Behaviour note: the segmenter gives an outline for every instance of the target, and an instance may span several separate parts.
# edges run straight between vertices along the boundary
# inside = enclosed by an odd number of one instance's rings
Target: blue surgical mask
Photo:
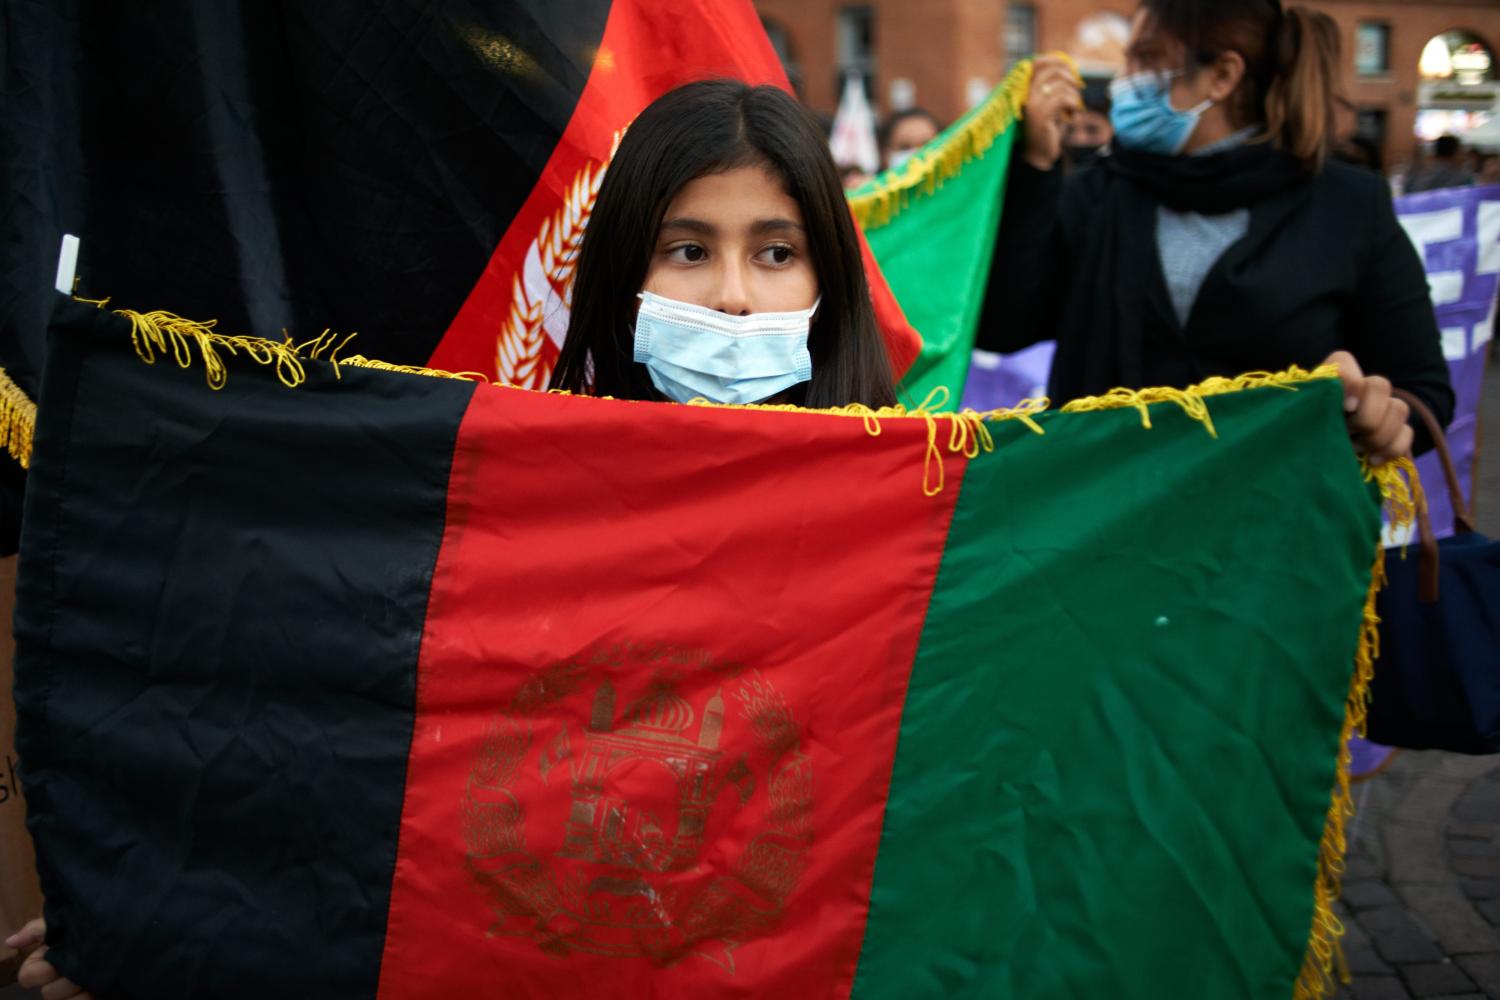
[[[1171,81],[1184,73],[1178,71],[1171,73],[1145,72],[1117,78],[1110,84],[1111,120],[1118,142],[1125,148],[1147,153],[1174,155],[1181,153],[1197,126],[1202,114],[1213,105],[1213,101],[1206,100],[1194,108],[1183,111],[1173,109],[1170,99]]]
[[[642,291],[634,333],[634,360],[647,366],[653,385],[669,399],[684,403],[700,397],[716,403],[742,404],[760,402],[811,378],[811,359],[808,347],[809,326],[819,303],[807,310],[737,316]]]

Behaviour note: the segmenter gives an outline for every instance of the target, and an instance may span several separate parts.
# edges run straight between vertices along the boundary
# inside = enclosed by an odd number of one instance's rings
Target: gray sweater
[[[1244,208],[1213,216],[1189,212],[1178,212],[1163,206],[1158,208],[1156,237],[1161,266],[1173,308],[1180,323],[1185,326],[1204,279],[1226,250],[1247,233],[1250,221],[1250,211]],[[1190,154],[1196,156],[1209,155],[1242,145],[1255,135],[1257,129],[1253,125]]]

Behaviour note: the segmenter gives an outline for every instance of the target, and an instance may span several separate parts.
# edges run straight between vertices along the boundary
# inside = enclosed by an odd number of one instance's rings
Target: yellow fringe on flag
[[[37,408],[35,404],[4,370],[0,368],[0,444],[24,469],[29,467],[32,451]]]
[[[1294,366],[1283,372],[1251,372],[1232,378],[1212,377],[1197,385],[1182,389],[1160,387],[1137,390],[1117,388],[1102,396],[1081,398],[1065,404],[1061,413],[1080,413],[1114,409],[1133,408],[1139,410],[1144,428],[1151,428],[1149,405],[1156,403],[1172,403],[1181,408],[1187,415],[1203,424],[1210,435],[1217,437],[1205,400],[1216,395],[1268,387],[1292,389],[1298,384],[1316,380],[1339,377],[1337,366],[1325,365],[1310,372]]]
[[[140,359],[153,365],[158,354],[170,354],[182,369],[191,366],[195,346],[205,365],[209,386],[219,390],[228,376],[219,350],[245,355],[261,365],[275,365],[279,381],[294,388],[306,381],[303,359],[325,360],[333,366],[336,375],[342,364],[412,375],[489,382],[482,373],[443,371],[419,366],[397,365],[356,355],[342,360],[337,355],[352,339],[352,333],[340,341],[329,331],[303,344],[217,333],[215,321],[199,322],[159,310],[143,314],[130,310],[116,310],[132,322],[132,342]],[[922,419],[927,425],[927,446],[924,456],[923,490],[928,497],[940,494],[945,486],[944,452],[939,442],[939,422],[949,423],[948,452],[972,458],[995,447],[986,423],[1018,420],[1036,434],[1046,433],[1034,418],[1051,404],[1046,398],[1023,400],[1014,407],[989,411],[941,412],[951,399],[948,389],[939,386],[915,409],[900,404],[876,409],[859,404],[814,410],[789,404],[716,404],[699,398],[687,404],[706,407],[835,415],[861,419],[870,436],[879,436],[883,419]],[[1126,408],[1139,410],[1144,428],[1151,428],[1150,405],[1172,402],[1216,436],[1205,399],[1213,396],[1262,387],[1294,388],[1299,383],[1338,376],[1336,367],[1324,366],[1310,372],[1294,367],[1280,373],[1252,372],[1234,378],[1214,377],[1189,388],[1116,389],[1102,396],[1082,398],[1066,404],[1060,412],[1077,413]],[[102,307],[107,300],[94,302]]]
[[[1352,755],[1348,744],[1353,735],[1366,735],[1370,690],[1379,653],[1379,617],[1376,610],[1376,597],[1386,583],[1385,551],[1378,547],[1366,600],[1341,735],[1335,782],[1321,842],[1314,888],[1314,914],[1303,965],[1294,989],[1293,1000],[1325,1000],[1336,992],[1338,981],[1351,982],[1341,943],[1345,928],[1332,909],[1339,898],[1347,850],[1346,822],[1355,815],[1350,774]],[[1386,506],[1386,514],[1394,527],[1408,528],[1426,503],[1415,466],[1410,459],[1404,458],[1377,466],[1365,465],[1367,479],[1377,483]]]
[[[126,309],[115,311],[132,323],[132,343],[138,356],[148,364],[154,364],[158,355],[170,355],[180,368],[187,369],[192,365],[194,346],[204,363],[208,385],[215,390],[221,389],[227,380],[227,371],[218,351],[223,350],[232,355],[243,353],[256,363],[275,366],[276,375],[284,385],[295,388],[305,381],[306,375],[302,361],[303,353],[313,357],[324,349],[328,334],[302,345],[247,336],[215,333],[216,319],[204,322],[189,320],[165,311],[141,313]]]
[[[440,378],[480,382],[488,384],[490,380],[485,374],[477,372],[453,372],[416,366],[399,365],[367,358],[362,355],[355,355],[335,362],[335,367],[346,366],[357,367],[406,374],[414,374]]]
[[[220,390],[227,381],[227,371],[218,351],[223,350],[232,355],[244,354],[256,363],[275,366],[278,379],[286,386],[296,388],[307,379],[303,360],[323,360],[332,365],[336,376],[342,365],[443,378],[488,382],[486,375],[475,372],[456,373],[415,366],[397,365],[356,355],[340,359],[337,354],[357,336],[350,333],[342,338],[328,330],[314,339],[300,343],[237,335],[226,335],[215,331],[217,320],[193,321],[162,310],[141,314],[125,308],[116,312],[132,322],[132,342],[139,357],[148,364],[154,364],[158,354],[171,356],[182,369],[191,366],[195,346],[205,365],[209,387]]]
[[[701,398],[690,401],[688,405],[718,409],[739,409],[862,418],[868,435],[878,437],[882,432],[881,421],[892,419],[922,419],[927,425],[927,446],[924,458],[923,491],[929,498],[940,494],[945,487],[946,474],[939,439],[939,422],[946,420],[949,424],[948,452],[974,459],[981,452],[994,451],[994,440],[985,423],[1018,420],[1039,436],[1046,433],[1033,418],[1050,404],[1046,399],[1024,399],[1016,407],[980,413],[971,409],[949,413],[941,412],[952,396],[946,387],[938,386],[915,409],[899,404],[890,407],[874,408],[859,404],[833,408],[810,409],[790,404],[719,404]]]
[[[1032,78],[1033,64],[1030,59],[1019,62],[984,101],[900,167],[880,174],[868,186],[857,191],[849,199],[853,214],[864,229],[879,228],[893,220],[916,194],[932,194],[946,181],[958,175],[966,163],[984,154],[1002,134],[1021,118]]]

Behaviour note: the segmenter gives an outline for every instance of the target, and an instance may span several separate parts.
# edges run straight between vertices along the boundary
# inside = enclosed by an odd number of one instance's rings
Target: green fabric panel
[[[924,347],[900,385],[903,401],[911,405],[920,404],[932,389],[942,384],[950,390],[954,405],[962,398],[998,228],[1009,161],[1017,129],[1013,124],[983,155],[965,164],[961,172],[932,194],[917,193],[890,223],[867,231],[867,238],[891,289],[913,327],[921,334]],[[929,148],[942,144],[941,136]]]
[[[1317,854],[1335,775],[1338,739],[1379,528],[1378,498],[1360,476],[1343,424],[1339,383],[1328,380],[1292,390],[1262,389],[1209,400],[1218,440],[1172,405],[1152,407],[1153,430],[1143,429],[1137,411],[1043,416],[1044,438],[1011,423],[997,429],[997,450],[972,462],[966,475],[908,691],[854,996],[861,998],[1264,998],[1289,999],[1310,930]]]

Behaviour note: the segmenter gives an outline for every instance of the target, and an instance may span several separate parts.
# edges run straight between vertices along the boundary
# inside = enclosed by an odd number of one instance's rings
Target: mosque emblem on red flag
[[[719,665],[699,651],[619,646],[580,661],[544,669],[523,683],[505,710],[490,721],[466,785],[462,811],[467,867],[495,911],[494,935],[529,937],[547,952],[644,957],[663,966],[695,954],[734,972],[734,948],[774,927],[803,873],[812,839],[813,774],[794,715],[781,693],[757,672]]]

